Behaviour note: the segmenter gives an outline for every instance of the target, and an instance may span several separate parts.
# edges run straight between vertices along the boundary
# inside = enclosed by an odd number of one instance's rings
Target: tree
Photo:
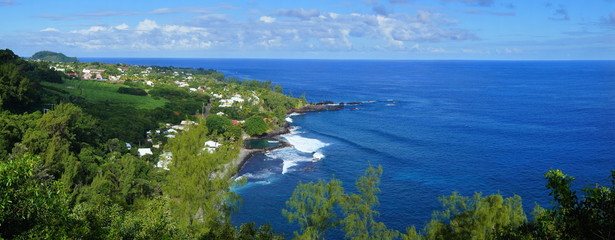
[[[36,87],[38,83],[30,79],[20,72],[20,68],[14,63],[10,62],[8,63],[0,64],[0,109],[7,109],[13,111],[23,111],[40,100],[40,95],[39,88]]]
[[[442,203],[444,210],[434,212],[432,220],[427,225],[424,230],[426,239],[492,239],[502,232],[506,231],[510,228],[516,228],[522,225],[526,222],[526,217],[522,207],[521,198],[516,195],[514,197],[504,198],[498,194],[491,195],[484,197],[479,193],[474,194],[473,198],[461,196],[455,192],[447,197],[443,197],[439,199]]]
[[[230,212],[236,204],[238,196],[228,191],[232,182],[231,177],[236,172],[229,163],[238,153],[240,145],[225,144],[217,148],[216,152],[210,153],[203,150],[204,144],[208,137],[208,131],[204,124],[199,124],[180,134],[176,138],[170,139],[166,148],[174,154],[165,183],[164,190],[165,194],[171,198],[170,206],[173,217],[177,220],[179,227],[189,229],[191,233],[198,236],[214,231],[218,224],[228,222],[230,217]]]
[[[33,153],[40,154],[43,164],[49,169],[50,173],[59,178],[64,170],[64,166],[75,159],[75,153],[79,152],[81,148],[88,145],[93,146],[98,146],[97,121],[89,115],[84,113],[79,107],[69,103],[64,103],[56,106],[54,110],[50,111],[37,121],[36,127],[28,129],[23,138],[24,145]]]
[[[70,231],[71,221],[65,199],[66,199],[61,190],[61,186],[45,173],[44,169],[40,168],[40,161],[37,157],[30,155],[20,155],[8,161],[0,161],[0,238],[11,238],[21,236],[25,238],[33,237],[38,238],[45,236],[52,239],[66,238],[66,234]]]
[[[269,128],[267,124],[262,117],[258,115],[254,115],[246,120],[245,125],[245,132],[251,136],[256,136],[261,135],[265,133],[269,130]]]
[[[356,182],[356,186],[358,194],[345,195],[341,204],[344,213],[343,228],[346,234],[346,238],[353,239],[394,239],[399,236],[399,232],[387,229],[384,223],[378,222],[374,218],[380,213],[373,209],[379,204],[378,195],[381,192],[379,186],[382,173],[382,167],[374,168],[371,165],[365,172]]]
[[[560,170],[551,170],[545,174],[548,182],[547,186],[555,203],[553,209],[549,210],[545,210],[538,220],[543,223],[548,223],[540,226],[550,226],[551,233],[558,238],[571,239],[611,239],[615,237],[615,170],[611,171],[612,187],[601,186],[589,187],[582,189],[584,195],[578,197],[576,191],[572,190],[572,182],[576,179],[565,174]]]
[[[281,86],[277,84],[275,84],[273,90],[273,91],[281,94],[283,93],[283,89],[282,86]]]
[[[207,116],[205,124],[210,134],[216,133],[217,134],[223,134],[231,123],[231,121],[227,118],[223,116],[219,116],[214,114],[211,114]]]
[[[343,197],[344,191],[339,180],[333,179],[329,181],[320,180],[316,183],[299,184],[295,189],[291,197],[286,203],[287,209],[282,209],[282,214],[288,218],[289,222],[296,222],[300,225],[301,233],[295,232],[296,237],[302,239],[324,239],[326,231],[339,225],[341,220],[337,214],[339,203]]]

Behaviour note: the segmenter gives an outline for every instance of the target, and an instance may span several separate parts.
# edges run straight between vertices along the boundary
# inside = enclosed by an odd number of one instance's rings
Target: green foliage
[[[37,81],[35,82],[40,82],[44,81],[46,82],[63,83],[63,78],[62,80],[63,75],[62,73],[54,70],[49,67],[48,63],[40,62],[42,63],[35,63],[29,62],[29,66],[30,65],[35,68],[33,69],[35,70],[26,72],[26,75],[31,79]]]
[[[526,222],[526,217],[522,208],[521,198],[518,195],[510,198],[504,198],[498,194],[491,195],[483,197],[480,193],[476,193],[472,198],[461,196],[454,192],[451,196],[440,198],[444,209],[443,211],[436,211],[433,218],[425,228],[426,239],[492,239],[501,232],[505,231],[509,228],[515,228],[520,226]]]
[[[75,156],[74,152],[79,152],[82,147],[87,146],[93,146],[97,145],[99,135],[96,129],[97,125],[97,121],[89,115],[84,113],[79,107],[69,103],[58,104],[55,109],[46,114],[36,122],[36,127],[28,129],[23,138],[23,144],[32,152],[40,155],[43,161],[44,166],[48,168],[51,174],[57,177],[61,175],[67,162],[72,161]]]
[[[295,189],[291,197],[286,203],[288,210],[283,208],[282,213],[290,222],[298,222],[301,229],[301,233],[294,232],[297,238],[319,239],[323,239],[327,230],[334,228],[340,224],[340,220],[336,212],[339,204],[344,194],[344,190],[339,180],[334,179],[328,182],[321,180],[316,183],[299,184]]]
[[[118,93],[125,94],[140,96],[146,96],[148,95],[146,91],[142,89],[138,88],[131,88],[125,87],[122,87],[118,88]]]
[[[68,57],[61,53],[59,53],[48,51],[39,51],[34,54],[30,59],[33,60],[38,60],[54,62],[78,62],[77,58],[75,57]]]
[[[347,239],[397,239],[400,235],[398,231],[387,229],[384,223],[378,222],[374,219],[379,213],[374,209],[379,203],[377,196],[380,192],[379,184],[382,173],[382,167],[374,168],[370,166],[356,182],[358,194],[346,194],[339,180],[333,179],[328,182],[321,180],[316,183],[299,184],[295,189],[291,197],[286,203],[288,210],[283,208],[282,213],[288,218],[289,222],[299,222],[301,233],[295,232],[295,239],[324,239],[326,231],[334,229],[341,225]],[[344,213],[340,218],[338,212]]]
[[[227,128],[231,125],[232,125],[231,121],[227,118],[223,116],[219,116],[214,114],[209,114],[206,119],[206,123],[207,129],[208,129],[210,134],[214,133],[219,134],[224,134]]]
[[[265,133],[269,130],[269,128],[267,124],[263,119],[264,118],[258,115],[255,115],[245,120],[245,132],[251,136],[257,136],[261,135]]]
[[[208,130],[203,123],[192,127],[189,131],[185,131],[169,141],[166,149],[173,152],[173,159],[169,167],[170,169],[165,184],[164,191],[171,199],[171,211],[181,228],[189,229],[192,234],[199,235],[207,234],[215,230],[219,223],[229,222],[229,215],[236,203],[237,195],[228,191],[232,182],[230,178],[235,172],[229,163],[238,153],[240,145],[236,144],[225,143],[211,154],[203,150],[205,142],[208,138]]]
[[[358,194],[345,195],[341,205],[344,213],[343,228],[346,234],[346,238],[351,239],[396,239],[399,235],[398,231],[387,229],[384,223],[375,221],[375,217],[380,213],[374,209],[379,203],[378,196],[381,192],[379,186],[382,173],[382,167],[374,168],[370,166],[365,172],[365,174],[358,179],[356,183]]]
[[[10,62],[14,62],[20,59],[20,58],[9,49],[4,49],[6,50],[0,50],[0,64],[2,64]]]
[[[35,127],[36,121],[41,117],[41,113],[37,112],[30,114],[12,114],[8,111],[0,112],[0,160],[8,156],[8,154],[12,152],[12,150],[17,143],[21,142],[24,135],[28,129]]]
[[[26,76],[21,72],[19,66],[12,62],[0,64],[0,110],[5,109],[15,111],[28,108],[37,103],[40,99],[40,93],[37,87],[37,83]]]
[[[537,230],[537,236],[549,236],[553,238],[572,239],[612,239],[615,235],[615,171],[612,171],[611,176],[613,183],[612,187],[599,186],[583,188],[584,195],[578,196],[576,191],[571,190],[574,178],[565,174],[560,170],[551,170],[545,174],[548,181],[547,186],[555,203],[553,209],[540,211],[535,223],[532,227]]]
[[[0,161],[0,238],[4,237],[11,238],[34,232],[39,234],[44,233],[47,238],[61,237],[70,225],[66,218],[67,210],[60,186],[49,177],[40,166],[38,157],[30,155],[22,155],[7,161]]]

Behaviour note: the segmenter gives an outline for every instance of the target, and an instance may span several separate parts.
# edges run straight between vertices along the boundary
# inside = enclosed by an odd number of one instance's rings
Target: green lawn
[[[168,100],[162,98],[157,100],[149,96],[138,96],[118,93],[117,90],[123,85],[104,82],[100,81],[84,80],[65,80],[65,82],[61,84],[57,83],[41,82],[42,85],[64,90],[72,95],[81,97],[90,102],[101,102],[108,101],[116,103],[129,104],[140,109],[152,109],[163,106]]]

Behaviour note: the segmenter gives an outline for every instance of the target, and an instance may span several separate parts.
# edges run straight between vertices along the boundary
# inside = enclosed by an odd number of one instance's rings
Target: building
[[[150,148],[139,148],[138,151],[140,157],[144,156],[145,155],[153,155],[153,153]]]

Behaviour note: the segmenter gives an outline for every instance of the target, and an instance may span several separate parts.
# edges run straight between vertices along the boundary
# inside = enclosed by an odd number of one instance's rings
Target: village
[[[276,128],[285,122],[286,109],[294,106],[287,104],[283,107],[279,106],[268,106],[272,101],[265,101],[261,95],[265,94],[264,98],[272,99],[270,82],[265,83],[266,91],[261,88],[252,87],[264,84],[246,80],[240,82],[236,79],[225,79],[222,74],[212,70],[166,67],[127,65],[127,64],[83,63],[76,62],[72,63],[57,63],[51,64],[50,68],[54,70],[65,74],[67,78],[77,81],[95,81],[143,89],[148,92],[156,88],[165,87],[179,90],[183,92],[197,96],[205,96],[209,98],[209,103],[203,103],[200,110],[195,114],[191,114],[190,119],[181,120],[179,123],[175,122],[160,123],[158,128],[147,130],[144,142],[125,142],[126,148],[142,158],[156,158],[155,167],[161,170],[169,170],[169,165],[173,158],[173,152],[164,148],[165,143],[190,128],[199,124],[199,119],[204,119],[211,115],[230,120],[230,124],[240,128],[245,128],[246,120],[255,114],[259,113],[258,122],[264,124],[260,133]],[[210,140],[205,138],[201,151],[211,154],[215,152],[224,144],[221,137],[211,136]],[[245,87],[246,83],[251,84],[251,87]]]

